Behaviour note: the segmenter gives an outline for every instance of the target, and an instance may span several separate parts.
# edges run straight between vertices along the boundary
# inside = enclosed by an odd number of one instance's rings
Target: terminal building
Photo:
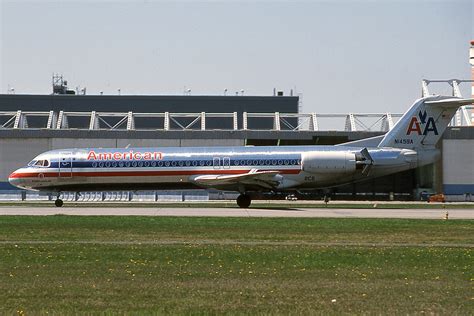
[[[380,135],[389,130],[402,114],[398,113],[365,114],[361,113],[333,114],[329,113],[300,113],[300,98],[292,93],[275,92],[269,96],[200,96],[184,95],[180,96],[102,95],[83,95],[70,91],[60,76],[53,80],[53,95],[0,94],[0,199],[16,199],[43,198],[28,192],[21,192],[10,185],[7,180],[11,172],[25,165],[38,154],[53,149],[96,147],[138,147],[189,146],[330,145]],[[333,192],[333,198],[380,200],[418,200],[425,193],[444,193],[458,200],[474,200],[474,129],[472,107],[460,108],[438,145],[442,153],[440,161],[436,164],[376,179],[335,188]],[[145,196],[145,200],[165,200],[172,195],[174,200],[205,199],[215,197],[222,198],[222,194],[203,192],[198,193],[180,192],[158,192],[134,193],[112,192],[94,193],[91,199],[131,199],[131,195]],[[422,85],[422,95],[430,95],[429,85],[440,82],[451,85],[454,96],[460,96],[459,85],[466,82],[474,83],[474,69],[472,80],[423,80]],[[325,129],[321,123],[325,120],[341,121],[337,128]],[[320,198],[325,192],[314,191],[301,198]],[[471,49],[471,60],[474,68],[474,49]],[[73,194],[70,198],[78,200],[78,196]]]

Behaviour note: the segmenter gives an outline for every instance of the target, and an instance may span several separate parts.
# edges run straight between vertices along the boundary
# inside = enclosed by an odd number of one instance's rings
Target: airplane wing
[[[281,182],[282,178],[278,171],[259,171],[256,169],[252,169],[247,173],[243,174],[227,175],[202,175],[196,176],[191,178],[191,180],[198,185],[205,187],[211,187],[215,188],[227,186],[242,186],[261,187],[267,189],[273,189],[277,187]]]

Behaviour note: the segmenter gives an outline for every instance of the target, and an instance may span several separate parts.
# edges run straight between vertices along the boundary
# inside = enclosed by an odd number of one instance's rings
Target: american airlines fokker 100
[[[474,103],[474,99],[464,99],[447,96],[431,96],[417,100],[388,133],[384,135],[332,146],[277,146],[255,147],[125,148],[97,148],[52,150],[38,155],[28,165],[13,172],[9,177],[9,182],[19,188],[57,193],[56,206],[62,206],[63,202],[59,197],[61,192],[70,191],[76,192],[114,190],[213,188],[240,192],[236,202],[242,209],[250,206],[252,192],[288,192],[307,189],[327,188],[403,171],[432,163],[439,157],[439,151],[435,146],[459,106]]]

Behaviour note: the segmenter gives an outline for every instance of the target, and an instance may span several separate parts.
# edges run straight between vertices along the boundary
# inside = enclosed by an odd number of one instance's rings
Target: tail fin
[[[434,147],[444,132],[459,106],[474,103],[474,99],[464,99],[447,96],[429,96],[415,101],[411,107],[385,136],[377,147],[391,147],[412,149],[421,148],[430,148]]]

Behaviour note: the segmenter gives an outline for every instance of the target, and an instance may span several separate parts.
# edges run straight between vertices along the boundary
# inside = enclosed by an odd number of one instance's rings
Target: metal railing
[[[237,112],[223,113],[209,113],[205,112],[191,113],[176,113],[172,112],[156,113],[114,112],[106,112],[92,111],[84,112],[62,111],[25,111],[19,110],[0,112],[0,129],[42,129],[61,130],[68,129],[91,130],[160,130],[164,131],[177,130],[198,130],[202,131],[211,130],[235,130],[316,131],[379,131],[384,132],[390,130],[403,114],[397,113],[283,113],[278,112],[270,113],[259,113],[243,112],[240,121]],[[447,80],[434,80],[422,79],[422,97],[431,95],[428,86],[435,83],[444,83],[450,85],[454,97],[462,97],[460,84],[474,81],[470,80],[451,79]],[[461,106],[451,122],[450,126],[474,126],[474,106]],[[324,121],[330,121],[326,128],[322,126]],[[340,122],[335,125],[336,120],[343,120],[344,123]],[[28,124],[31,120],[35,124]],[[145,120],[149,124],[142,124]]]
[[[160,130],[164,131],[175,130],[264,130],[309,131],[332,130],[359,131],[386,131],[392,128],[395,121],[402,116],[397,113],[354,113],[344,114],[292,113],[253,113],[243,112],[239,127],[238,112],[226,113],[173,113],[169,112],[159,113],[107,112],[90,111],[86,112],[59,111],[41,112],[19,111],[10,111],[0,112],[0,129],[39,129],[62,130],[72,129],[87,130]],[[332,121],[328,126],[336,126],[333,122],[337,119],[343,119],[345,123],[339,126],[326,129],[321,128],[321,121]],[[34,125],[28,123],[34,118],[44,118],[40,123],[36,120]],[[139,120],[148,120],[148,125],[138,124]],[[219,120],[219,128],[208,127],[214,125]]]
[[[111,112],[74,112],[62,111],[38,112],[17,110],[0,112],[0,129],[39,129],[62,130],[72,129],[87,130],[160,130],[164,131],[177,130],[199,130],[203,131],[210,130],[249,130],[302,131],[389,131],[403,114],[397,113],[350,113],[346,114],[336,113],[282,113],[278,112],[270,113],[253,113],[243,112],[240,127],[237,112],[229,113],[173,113],[169,112],[159,113]],[[463,106],[457,112],[450,125],[455,126],[473,126],[474,106]],[[209,127],[210,119],[219,120],[219,128]],[[42,118],[41,123],[36,120],[34,125],[28,123],[35,118]],[[136,122],[141,120],[148,120],[147,126]],[[328,127],[322,127],[322,122],[326,122]],[[77,119],[82,119],[78,124]],[[343,122],[334,123],[338,120]],[[70,123],[76,121],[74,125]]]

